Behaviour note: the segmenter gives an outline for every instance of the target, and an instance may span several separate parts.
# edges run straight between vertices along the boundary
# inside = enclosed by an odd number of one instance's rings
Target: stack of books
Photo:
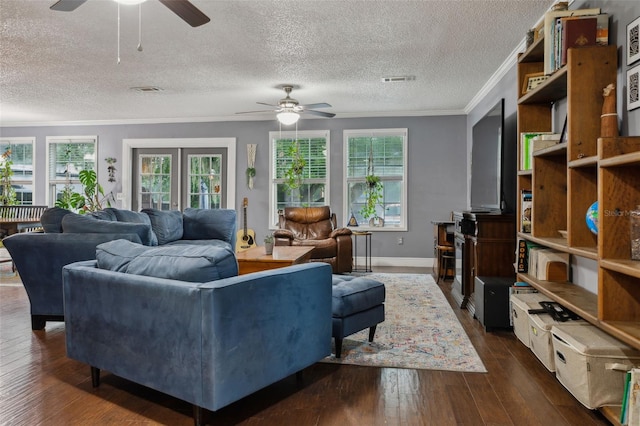
[[[544,25],[544,74],[548,76],[567,64],[567,49],[599,45],[608,45],[609,14],[601,14],[599,8],[558,11],[550,11],[545,14]]]
[[[547,132],[523,132],[521,135],[521,170],[531,170],[533,163],[533,152],[543,149],[556,144],[560,142],[561,135],[557,133]]]

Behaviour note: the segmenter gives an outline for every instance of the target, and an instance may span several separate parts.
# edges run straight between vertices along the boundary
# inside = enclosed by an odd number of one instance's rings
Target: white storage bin
[[[551,300],[547,297],[540,293],[524,293],[522,294],[512,294],[510,297],[512,322],[515,335],[525,346],[530,347],[529,326],[529,318],[528,309],[541,309],[540,301],[546,301]]]
[[[557,378],[572,395],[587,408],[594,409],[607,405],[621,406],[626,371],[640,364],[640,353],[595,327],[590,325],[580,326],[553,325],[551,329]]]
[[[571,326],[590,325],[589,323],[583,320],[576,320],[561,322],[554,320],[552,316],[548,314],[530,314],[528,318],[528,328],[530,344],[530,349],[542,363],[551,373],[555,371],[554,351],[552,341],[551,330],[552,326],[557,325]]]

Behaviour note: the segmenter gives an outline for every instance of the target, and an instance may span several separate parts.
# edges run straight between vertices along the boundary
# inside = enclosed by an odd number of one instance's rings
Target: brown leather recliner
[[[337,228],[335,213],[331,214],[329,206],[321,207],[286,207],[279,217],[278,229],[274,232],[275,246],[289,245],[306,246],[313,246],[314,249],[311,254],[311,261],[319,261],[329,263],[332,267],[334,274],[352,272],[352,247],[351,230],[347,228]]]

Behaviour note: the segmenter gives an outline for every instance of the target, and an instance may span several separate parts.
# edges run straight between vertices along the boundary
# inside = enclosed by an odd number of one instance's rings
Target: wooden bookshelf
[[[640,137],[600,138],[600,117],[602,105],[602,89],[612,82],[617,82],[617,46],[577,48],[569,50],[567,66],[558,71],[532,91],[521,95],[518,102],[518,132],[551,132],[551,102],[567,98],[567,142],[534,152],[532,171],[519,171],[517,178],[518,190],[533,192],[532,233],[517,233],[520,238],[582,258],[594,260],[598,263],[598,294],[593,294],[578,283],[541,281],[526,274],[518,274],[518,279],[528,283],[553,300],[558,302],[591,323],[633,347],[640,350],[640,261],[630,260],[629,212],[640,203]],[[544,69],[536,46],[532,46],[518,58],[518,84],[521,88],[526,75]],[[599,201],[599,222],[597,235],[588,230],[585,220],[586,211],[595,201]],[[558,230],[566,230],[566,239],[559,234]]]

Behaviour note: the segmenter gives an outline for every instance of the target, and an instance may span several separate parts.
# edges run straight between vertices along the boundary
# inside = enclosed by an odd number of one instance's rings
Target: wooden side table
[[[372,233],[368,231],[352,231],[352,235],[354,236],[354,268],[351,270],[354,272],[372,272],[371,266],[371,239]],[[358,241],[359,237],[364,237],[365,249],[365,254],[364,258],[365,262],[364,268],[358,268]]]

